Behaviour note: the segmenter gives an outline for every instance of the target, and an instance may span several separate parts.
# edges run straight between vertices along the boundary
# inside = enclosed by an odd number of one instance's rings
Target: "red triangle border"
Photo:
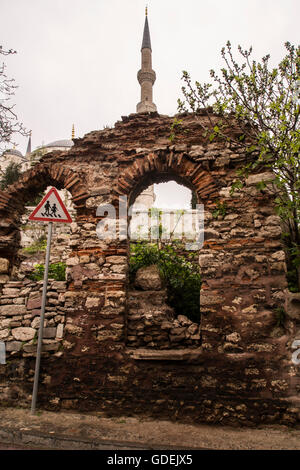
[[[66,208],[59,195],[56,189],[53,186],[38,205],[30,215],[28,219],[28,220],[33,221],[51,222],[66,223],[71,223],[72,219]],[[50,218],[35,217],[35,215],[48,199],[52,193],[54,193],[66,217],[66,219],[53,218],[49,217]]]

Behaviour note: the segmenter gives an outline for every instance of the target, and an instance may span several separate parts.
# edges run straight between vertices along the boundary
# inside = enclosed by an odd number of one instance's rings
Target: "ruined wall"
[[[192,115],[182,116],[182,123],[173,141],[169,140],[172,118],[153,113],[134,115],[124,118],[111,129],[92,132],[76,142],[70,152],[47,155],[14,186],[0,193],[0,253],[3,269],[1,274],[5,289],[15,288],[7,278],[18,263],[17,249],[19,245],[18,226],[28,195],[51,185],[70,190],[77,217],[70,243],[66,284],[63,307],[65,323],[59,351],[45,351],[42,361],[39,406],[49,409],[72,408],[84,410],[102,410],[109,414],[140,413],[198,421],[247,424],[265,422],[296,423],[299,412],[299,367],[292,363],[292,343],[299,333],[299,316],[286,317],[283,326],[277,326],[276,313],[286,305],[286,267],[282,248],[280,223],[275,214],[271,186],[262,192],[256,188],[256,180],[270,179],[273,175],[250,175],[243,189],[231,195],[230,188],[236,177],[236,170],[245,165],[245,155],[219,142],[210,142],[202,134],[199,118]],[[197,192],[198,200],[205,205],[205,242],[199,257],[204,282],[201,294],[201,315],[199,325],[199,347],[159,348],[136,345],[129,340],[130,301],[128,289],[128,243],[126,239],[99,239],[96,232],[97,224],[105,217],[95,215],[99,204],[113,203],[118,216],[120,196],[126,195],[131,203],[149,184],[170,180],[185,184]],[[13,354],[7,351],[7,365],[0,365],[0,375],[3,403],[29,405],[35,359],[22,348]],[[18,322],[30,321],[27,305]],[[1,311],[2,331],[10,314]]]

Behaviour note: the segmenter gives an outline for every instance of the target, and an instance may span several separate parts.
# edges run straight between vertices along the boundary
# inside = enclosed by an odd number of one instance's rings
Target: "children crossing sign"
[[[56,189],[52,187],[50,190],[34,210],[29,217],[29,221],[35,221],[48,222],[48,229],[47,246],[45,264],[43,287],[41,312],[40,317],[40,323],[37,347],[34,381],[33,388],[31,409],[31,413],[34,414],[36,409],[37,394],[38,388],[39,375],[41,355],[43,336],[43,329],[47,296],[47,290],[48,276],[52,230],[52,225],[57,222],[64,223],[68,223],[73,222]]]
[[[54,222],[69,223],[73,221],[70,216],[56,189],[52,188],[44,197],[29,217],[29,221]]]

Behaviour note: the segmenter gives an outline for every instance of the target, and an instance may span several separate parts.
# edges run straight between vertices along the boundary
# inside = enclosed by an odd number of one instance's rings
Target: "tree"
[[[300,143],[299,135],[300,93],[300,46],[296,47],[286,41],[285,45],[287,52],[285,56],[276,68],[270,69],[269,64],[270,55],[263,57],[260,63],[251,59],[252,49],[244,50],[238,45],[240,62],[233,55],[231,44],[229,40],[221,52],[225,64],[219,76],[214,70],[209,71],[213,83],[192,83],[190,75],[184,70],[183,75],[184,86],[182,88],[184,99],[178,101],[179,112],[188,111],[207,115],[207,124],[201,123],[204,132],[211,141],[216,137],[230,143],[234,147],[242,148],[247,156],[249,161],[238,174],[232,190],[242,187],[248,174],[251,170],[262,168],[270,168],[276,177],[272,183],[278,213],[287,228],[288,236],[288,253],[298,273],[298,286],[300,291],[300,161],[299,157]],[[264,190],[268,182],[262,182],[257,189]],[[234,126],[236,132],[231,132]]]
[[[18,180],[22,172],[21,171],[21,164],[16,164],[18,163],[11,162],[7,167],[1,179],[0,184],[0,189],[2,190],[4,189],[11,184],[12,184]]]
[[[25,129],[22,123],[19,122],[16,114],[14,110],[14,106],[11,102],[11,98],[15,93],[17,87],[14,83],[14,79],[8,78],[5,72],[6,65],[3,62],[2,65],[0,63],[0,150],[3,149],[3,144],[7,144],[12,142],[13,135],[16,133],[20,133],[23,135],[28,135],[28,133]],[[6,56],[17,53],[11,49],[6,51],[0,45],[0,55]]]

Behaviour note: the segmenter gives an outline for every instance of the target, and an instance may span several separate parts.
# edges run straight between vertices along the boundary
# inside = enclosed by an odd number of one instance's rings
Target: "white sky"
[[[140,51],[144,22],[146,0],[1,0],[0,17],[1,32],[0,43],[3,47],[16,49],[18,54],[5,58],[8,76],[14,78],[19,87],[13,99],[18,117],[28,129],[32,129],[32,149],[55,140],[71,138],[71,129],[74,122],[76,137],[81,137],[92,130],[101,129],[106,125],[113,126],[121,117],[135,112],[140,98],[140,89],[136,76],[140,66]],[[157,78],[154,88],[154,101],[161,114],[175,115],[177,111],[177,98],[181,97],[181,77],[183,69],[189,71],[195,81],[209,81],[209,69],[219,70],[222,65],[220,51],[229,39],[235,49],[239,43],[244,49],[253,46],[253,57],[258,60],[270,52],[272,65],[276,66],[285,54],[284,42],[289,41],[297,46],[299,39],[300,2],[296,0],[223,0],[206,1],[196,0],[148,0],[149,22],[152,46],[153,68],[156,72]],[[20,136],[15,139],[21,152],[25,152],[28,139]]]

